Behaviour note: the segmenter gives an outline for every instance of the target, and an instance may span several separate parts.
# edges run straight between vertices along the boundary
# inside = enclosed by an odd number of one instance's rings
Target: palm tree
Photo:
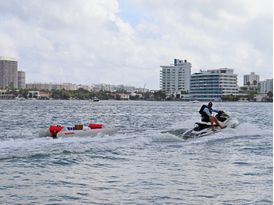
[[[270,90],[267,94],[267,96],[271,98],[272,96],[273,98],[273,94]]]

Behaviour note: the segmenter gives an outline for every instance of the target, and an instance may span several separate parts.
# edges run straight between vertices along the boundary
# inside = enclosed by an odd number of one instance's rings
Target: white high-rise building
[[[256,85],[258,84],[260,79],[259,75],[255,74],[255,72],[251,72],[250,74],[246,75],[244,75],[244,86],[249,85]]]
[[[267,79],[265,80],[260,82],[259,85],[260,89],[260,93],[265,94],[267,94],[270,90],[273,94],[273,79]]]
[[[184,93],[188,93],[190,89],[191,66],[191,63],[187,62],[187,60],[184,60],[174,59],[174,63],[173,65],[165,66],[159,66],[161,67],[160,76],[160,86],[161,90],[165,92],[166,95],[173,95],[177,97]]]
[[[8,88],[6,87],[13,88],[18,88],[18,71],[17,73],[18,65],[17,60],[13,58],[5,57],[0,57],[0,88]]]

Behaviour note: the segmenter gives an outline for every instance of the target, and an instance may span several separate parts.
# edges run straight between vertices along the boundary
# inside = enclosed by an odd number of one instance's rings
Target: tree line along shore
[[[103,100],[143,100],[160,101],[171,100],[178,101],[182,100],[183,101],[188,101],[192,99],[188,98],[176,98],[176,96],[167,96],[164,92],[160,90],[156,91],[136,92],[128,92],[122,89],[114,92],[99,90],[101,91],[92,91],[86,90],[82,88],[77,89],[79,90],[64,90],[66,89],[58,90],[39,90],[35,91],[28,89],[8,89],[4,92],[2,91],[0,95],[0,99],[14,99],[18,98],[25,99],[33,98],[42,99],[52,99],[73,100],[71,99],[80,100],[90,100],[94,99]],[[221,99],[223,101],[242,101],[243,98],[246,101],[256,101],[256,96],[259,94],[255,91],[248,91],[250,92],[241,93],[238,95],[230,95],[222,96]],[[273,102],[273,94],[271,91],[260,101],[269,102]]]

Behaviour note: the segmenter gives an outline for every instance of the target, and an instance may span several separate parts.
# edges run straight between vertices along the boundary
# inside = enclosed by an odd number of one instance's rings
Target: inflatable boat
[[[89,124],[88,126],[84,126],[80,124],[78,125],[72,126],[56,125],[52,125],[48,128],[40,131],[39,136],[41,137],[45,137],[49,136],[54,138],[63,137],[67,137],[76,136],[80,137],[85,136],[94,136],[98,134],[109,135],[111,135],[117,132],[118,130],[115,128],[107,128],[102,124]]]

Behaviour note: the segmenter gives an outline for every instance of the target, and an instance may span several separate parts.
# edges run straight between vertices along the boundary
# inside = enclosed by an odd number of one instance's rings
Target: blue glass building
[[[233,69],[223,68],[220,69],[203,71],[199,73],[195,73],[191,75],[190,82],[190,93],[191,99],[205,101],[209,101],[209,100],[213,101],[217,101],[221,100],[221,97],[227,95],[237,95],[239,91],[239,89],[237,83],[237,75],[233,73]]]

